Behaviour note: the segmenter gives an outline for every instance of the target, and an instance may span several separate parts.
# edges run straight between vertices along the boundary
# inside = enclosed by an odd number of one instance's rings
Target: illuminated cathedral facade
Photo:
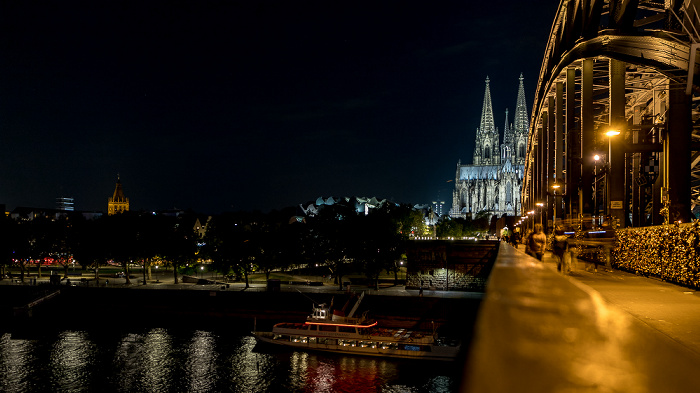
[[[480,214],[485,214],[490,218],[494,216],[499,217],[504,215],[517,216],[522,215],[521,197],[529,124],[522,73],[521,73],[513,124],[509,124],[509,118],[507,108],[503,140],[501,144],[499,130],[495,126],[489,82],[487,77],[480,124],[477,130],[473,155],[473,165],[462,165],[460,160],[457,164],[452,205],[450,217],[473,218]]]

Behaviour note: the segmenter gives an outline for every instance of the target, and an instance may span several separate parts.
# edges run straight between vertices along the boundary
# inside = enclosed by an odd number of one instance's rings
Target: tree
[[[203,255],[212,260],[215,269],[223,275],[227,276],[236,271],[243,257],[241,246],[241,241],[243,228],[242,219],[235,214],[231,213],[225,213],[212,218],[204,238],[204,246],[201,251]]]
[[[349,250],[352,246],[353,234],[356,228],[356,221],[358,217],[353,207],[348,203],[339,202],[335,204],[324,206],[315,217],[309,219],[308,230],[304,239],[305,245],[305,253],[308,262],[314,263],[316,261],[328,267],[334,278],[334,282],[342,289],[342,278],[344,274],[344,267],[349,261]]]
[[[464,231],[463,219],[445,219],[437,224],[436,232],[438,237],[452,237],[459,238],[463,237],[463,229]]]
[[[365,216],[359,216],[360,224],[355,236],[356,240],[352,249],[352,255],[356,265],[363,271],[365,275],[372,283],[375,289],[378,289],[378,279],[382,270],[391,270],[397,265],[396,261],[400,259],[403,252],[403,242],[401,230],[402,225],[401,216],[401,211],[392,205],[388,204],[376,209]],[[395,273],[395,282],[399,279]]]
[[[4,276],[6,273],[6,268],[11,266],[14,253],[13,246],[14,234],[19,231],[17,223],[3,214],[0,217],[0,276]]]
[[[107,254],[105,250],[107,249],[107,234],[105,228],[105,219],[101,218],[90,220],[86,220],[80,215],[74,217],[72,225],[74,233],[72,240],[71,250],[76,261],[84,268],[94,268],[94,276],[99,286],[99,269],[101,264],[106,260]]]
[[[186,220],[182,217],[177,217],[172,220],[166,233],[165,233],[163,254],[166,259],[173,267],[174,283],[178,285],[178,278],[177,269],[194,260],[197,250],[197,242],[198,236],[192,227],[188,225]]]

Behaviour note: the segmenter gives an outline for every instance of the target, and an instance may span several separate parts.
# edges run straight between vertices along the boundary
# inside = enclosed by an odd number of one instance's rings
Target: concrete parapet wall
[[[406,287],[410,289],[427,288],[444,290],[483,291],[487,279],[499,250],[499,241],[449,240],[431,240],[429,241],[416,241],[411,243],[408,248],[407,255],[408,264],[406,280]]]
[[[464,379],[460,391],[468,393],[511,392],[632,392],[639,393],[700,391],[700,379],[697,375],[698,355],[603,300],[599,293],[503,243],[487,284],[485,296],[478,314],[471,348],[465,367]]]

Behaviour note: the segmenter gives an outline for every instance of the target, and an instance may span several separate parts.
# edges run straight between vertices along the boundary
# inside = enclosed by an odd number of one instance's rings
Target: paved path
[[[645,277],[618,270],[606,271],[600,268],[596,272],[592,269],[586,270],[586,262],[573,260],[570,277],[600,293],[605,300],[625,311],[645,324],[700,355],[700,293],[694,290],[665,282],[658,279]],[[545,266],[556,270],[556,260],[549,252],[544,259]]]

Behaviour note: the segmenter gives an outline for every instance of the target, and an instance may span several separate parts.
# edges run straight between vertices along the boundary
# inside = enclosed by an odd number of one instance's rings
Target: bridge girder
[[[686,177],[689,190],[679,190],[685,183],[672,180],[674,187],[669,189],[669,173],[651,193],[659,193],[662,184],[678,210],[688,210],[675,213],[679,219],[690,219],[689,208],[700,203],[700,110],[699,64],[696,55],[700,40],[700,22],[696,8],[700,8],[700,0],[670,2],[634,0],[562,0],[556,13],[545,52],[534,99],[522,199],[524,210],[532,210],[538,199],[548,198],[548,217],[552,215],[554,208],[563,209],[571,218],[594,212],[579,198],[576,202],[573,190],[569,189],[561,200],[545,191],[551,181],[559,181],[554,173],[573,178],[579,191],[590,184],[581,184],[581,172],[587,170],[587,152],[580,151],[584,138],[591,138],[597,150],[608,138],[601,140],[600,133],[612,123],[610,110],[611,80],[611,65],[624,68],[624,105],[622,122],[626,125],[622,138],[626,146],[620,149],[625,164],[618,167],[625,181],[624,207],[618,216],[618,222],[624,226],[632,209],[649,211],[649,206],[636,206],[644,197],[637,194],[650,192],[641,188],[642,168],[661,160],[657,175],[680,162],[670,155],[670,148],[661,144],[666,138],[676,141],[671,146],[675,152],[681,144],[689,148],[680,155],[687,156],[687,173],[673,175]],[[555,131],[564,134],[564,147],[557,148],[557,153],[568,156],[561,170],[552,169],[553,161],[534,165],[536,159],[547,156],[537,152],[539,148],[554,148],[554,139],[548,143],[545,137],[543,147],[537,144],[547,126],[542,121],[556,113],[556,104],[551,108],[558,84],[575,83],[578,87],[569,91],[575,91],[576,105],[566,106],[581,111],[583,68],[584,61],[593,61],[592,71],[588,75],[591,94],[582,99],[590,101],[592,124],[589,130],[581,130],[581,113],[558,114],[567,118],[566,129]],[[684,101],[678,90],[688,91],[689,121],[684,123],[676,112],[670,128],[668,114],[671,96],[674,102]],[[678,136],[676,130],[672,139],[670,129],[687,128],[684,136]],[[653,211],[659,210],[660,196],[647,198],[654,201]],[[565,136],[577,133],[583,140],[573,142]],[[544,176],[532,174],[534,170],[545,171]],[[576,70],[575,79],[570,76],[571,68]],[[578,125],[578,131],[571,129],[571,124]],[[558,210],[556,217],[565,216]],[[687,137],[689,143],[681,143]]]

